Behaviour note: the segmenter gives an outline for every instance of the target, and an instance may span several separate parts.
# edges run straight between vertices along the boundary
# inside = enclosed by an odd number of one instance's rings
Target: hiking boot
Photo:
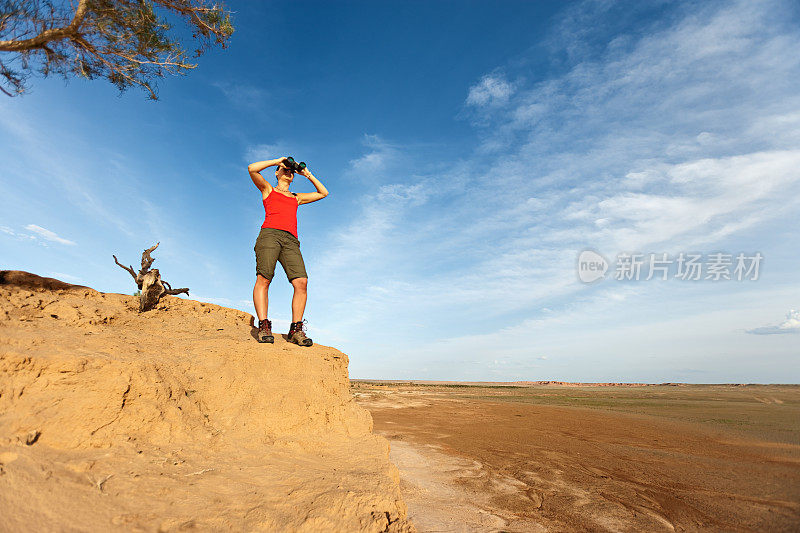
[[[301,346],[312,346],[313,342],[312,340],[306,336],[304,331],[305,327],[304,321],[299,321],[291,324],[290,329],[288,335],[288,341],[297,344]]]
[[[271,323],[268,319],[264,319],[259,321],[259,325],[257,334],[257,338],[258,342],[263,343],[274,343],[274,337],[271,330]]]

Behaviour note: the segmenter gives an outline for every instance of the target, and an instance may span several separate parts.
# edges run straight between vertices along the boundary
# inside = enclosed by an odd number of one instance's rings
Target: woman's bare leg
[[[296,278],[290,281],[294,288],[294,292],[292,300],[292,322],[298,322],[302,321],[307,299],[307,286],[308,278]]]
[[[267,318],[268,304],[268,290],[271,281],[257,273],[257,277],[253,292],[253,299],[254,305],[257,315],[259,321]]]

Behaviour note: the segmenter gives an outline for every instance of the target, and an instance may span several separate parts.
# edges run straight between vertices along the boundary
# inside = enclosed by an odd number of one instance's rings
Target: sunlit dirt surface
[[[376,432],[390,439],[392,445],[391,460],[400,468],[403,494],[412,521],[422,531],[800,531],[800,386],[762,385],[691,385],[575,387],[547,385],[520,387],[433,385],[353,381],[351,388],[358,402],[372,412]]]

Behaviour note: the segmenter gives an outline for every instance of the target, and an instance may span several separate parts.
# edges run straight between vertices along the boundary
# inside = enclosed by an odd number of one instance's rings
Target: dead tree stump
[[[140,302],[139,311],[140,313],[154,308],[163,296],[168,295],[175,295],[183,293],[189,295],[189,288],[172,289],[169,283],[161,279],[160,274],[158,269],[149,269],[154,261],[150,254],[157,248],[160,243],[157,244],[143,251],[141,262],[141,268],[138,274],[134,271],[132,267],[127,267],[119,263],[115,255],[112,255],[117,265],[129,272],[134,279],[140,291]]]

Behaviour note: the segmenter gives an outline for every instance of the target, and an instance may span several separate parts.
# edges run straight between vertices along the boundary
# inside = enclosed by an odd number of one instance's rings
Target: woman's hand
[[[304,176],[310,179],[311,178],[311,174],[308,168],[309,167],[306,167],[299,172],[299,173]]]

